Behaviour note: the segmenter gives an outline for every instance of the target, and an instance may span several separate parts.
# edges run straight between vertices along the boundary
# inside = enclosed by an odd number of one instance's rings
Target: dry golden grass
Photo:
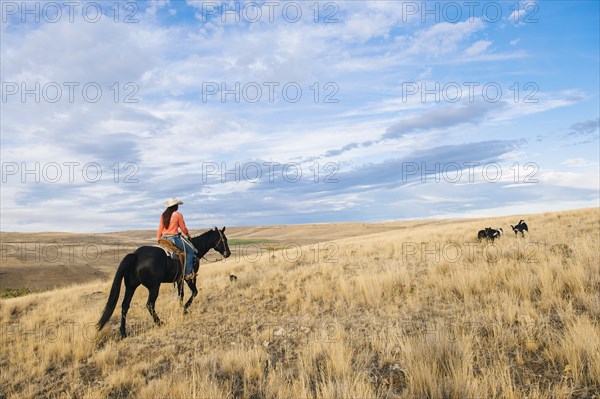
[[[156,328],[145,307],[147,290],[137,290],[128,317],[129,338],[118,340],[119,305],[107,327],[99,334],[94,329],[107,297],[111,283],[103,281],[0,301],[1,344],[0,367],[0,397],[19,398],[41,397],[240,398],[600,398],[600,208],[526,216],[531,232],[522,239],[508,230],[520,217],[436,222],[405,222],[394,230],[301,247],[288,247],[252,261],[238,257],[201,267],[200,294],[186,317],[181,314],[173,287],[163,284],[156,310],[166,325]],[[475,242],[478,229],[489,226],[504,228],[506,235],[492,244]],[[229,273],[238,275],[238,283],[229,283]]]
[[[29,291],[42,291],[59,288],[76,283],[80,284],[113,277],[115,267],[126,254],[143,245],[154,245],[156,240],[156,231],[142,230],[112,233],[92,234],[81,234],[50,232],[34,233],[18,233],[0,232],[0,295],[13,296]],[[283,226],[248,226],[227,228],[227,234],[231,242],[231,251],[236,255],[251,259],[250,254],[259,251],[268,251],[267,246],[277,249],[289,244],[304,245],[337,239],[393,230],[410,225],[410,222],[389,222],[372,224],[354,223],[312,224]],[[210,251],[205,258],[210,262],[218,260],[220,256],[215,252]],[[207,229],[191,230],[192,235],[199,235]],[[252,245],[240,244],[240,238],[242,243],[252,241]]]

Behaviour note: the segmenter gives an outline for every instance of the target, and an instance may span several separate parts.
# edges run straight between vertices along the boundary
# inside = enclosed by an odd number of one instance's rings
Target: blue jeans
[[[184,249],[186,254],[185,271],[185,276],[191,273],[193,269],[194,256],[195,256],[194,250],[188,245],[184,243],[180,236],[163,236],[162,238],[167,239],[175,244],[179,249]]]

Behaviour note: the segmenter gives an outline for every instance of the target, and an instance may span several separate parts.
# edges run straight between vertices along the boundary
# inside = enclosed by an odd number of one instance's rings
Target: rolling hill
[[[97,333],[95,326],[104,307],[117,262],[106,262],[101,275],[92,281],[16,298],[0,300],[1,349],[0,397],[15,398],[53,397],[60,398],[132,397],[147,398],[355,398],[481,398],[599,398],[600,389],[600,208],[527,215],[530,233],[518,238],[509,229],[521,216],[476,220],[416,221],[392,223],[228,228],[228,238],[266,244],[245,254],[243,245],[229,259],[202,264],[199,282],[200,293],[187,315],[183,316],[172,285],[163,283],[156,310],[165,324],[157,328],[145,307],[147,290],[138,288],[128,315],[128,338],[121,340],[118,335],[119,305],[105,329]],[[72,237],[76,243],[95,242],[111,247],[118,236],[143,240],[150,232]],[[505,235],[493,242],[476,242],[477,230],[487,226],[503,228]],[[66,239],[63,235],[17,237],[9,235],[15,241],[30,237],[31,243]],[[27,273],[20,276],[23,282],[36,280]],[[238,282],[229,282],[228,274],[236,274]]]

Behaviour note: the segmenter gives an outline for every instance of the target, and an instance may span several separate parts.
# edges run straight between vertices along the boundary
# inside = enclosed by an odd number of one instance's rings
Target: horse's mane
[[[195,237],[192,238],[203,238],[215,230],[211,229]]]

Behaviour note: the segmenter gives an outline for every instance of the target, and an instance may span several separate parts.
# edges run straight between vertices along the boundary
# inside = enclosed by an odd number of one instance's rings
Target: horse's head
[[[228,244],[227,238],[225,235],[225,226],[220,231],[216,226],[213,231],[217,233],[218,236],[212,248],[221,254],[224,258],[228,258],[231,254]]]

